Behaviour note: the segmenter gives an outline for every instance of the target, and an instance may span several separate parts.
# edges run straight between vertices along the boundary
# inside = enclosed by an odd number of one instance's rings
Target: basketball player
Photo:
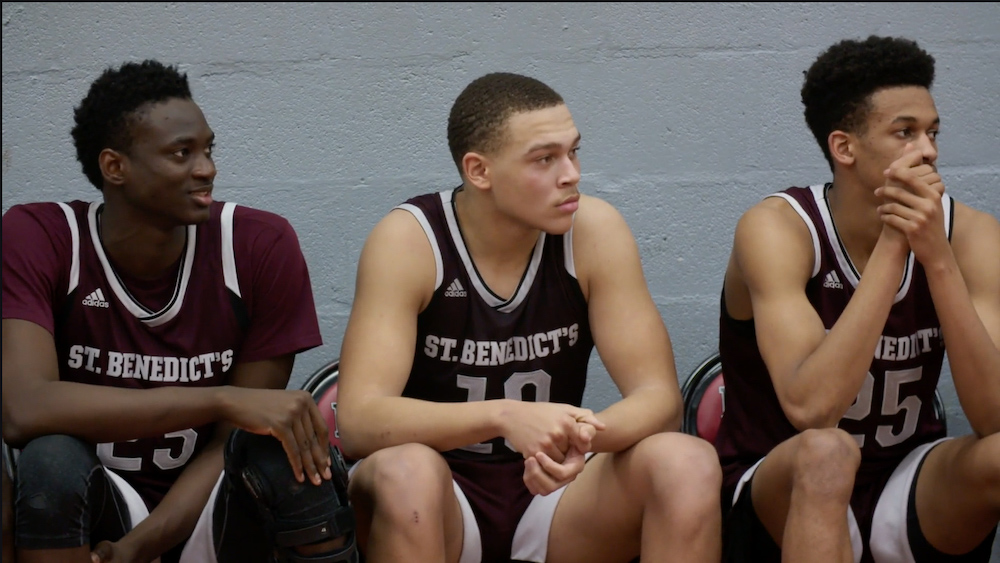
[[[350,514],[346,499],[346,469],[332,457],[323,420],[308,392],[285,390],[296,353],[321,344],[307,268],[291,225],[275,214],[213,200],[214,134],[191,94],[186,74],[151,60],[105,70],[75,111],[74,141],[84,174],[102,192],[102,201],[16,205],[4,213],[2,266],[3,438],[20,451],[15,470],[15,539],[19,561],[99,562],[165,561],[269,561],[324,554],[322,561],[347,561],[352,556]]]
[[[359,520],[359,541],[369,561],[490,562],[515,560],[582,563],[628,561],[641,552],[644,561],[717,561],[721,552],[721,517],[715,484],[722,482],[717,457],[709,443],[677,432],[682,407],[669,336],[646,286],[636,245],[622,216],[606,202],[580,194],[579,132],[561,96],[539,80],[511,73],[492,73],[472,81],[456,99],[448,120],[448,142],[462,179],[460,187],[415,197],[393,209],[373,230],[361,254],[355,300],[342,351],[339,420],[346,455],[363,459],[353,469],[350,491]],[[580,407],[594,344],[624,398],[598,414]]]
[[[801,93],[807,121],[832,169],[832,183],[786,189],[753,206],[739,221],[724,286],[720,327],[720,350],[726,386],[726,406],[716,444],[725,471],[723,501],[732,511],[726,521],[726,551],[735,560],[922,562],[937,561],[987,561],[1000,510],[1000,225],[995,218],[951,199],[936,168],[940,121],[931,92],[935,59],[908,38],[875,37],[841,41],[824,51],[807,71]],[[946,348],[958,396],[974,434],[948,440],[932,406]]]

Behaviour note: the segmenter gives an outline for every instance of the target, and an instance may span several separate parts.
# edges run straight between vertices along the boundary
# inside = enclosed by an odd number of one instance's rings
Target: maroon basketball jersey
[[[413,366],[403,394],[408,397],[439,402],[457,402],[502,399],[557,402],[579,406],[582,401],[593,342],[589,328],[587,304],[575,275],[572,250],[572,230],[564,235],[540,234],[518,288],[510,299],[504,299],[491,292],[478,273],[465,245],[453,202],[454,189],[415,197],[398,207],[412,213],[421,224],[433,248],[437,268],[435,291],[426,309],[418,316],[418,333]],[[501,437],[490,441],[447,452],[446,456],[483,460],[522,459]]]
[[[76,201],[69,204],[39,203],[13,207],[4,217],[3,317],[34,321],[54,333],[62,381],[140,389],[171,386],[200,387],[226,385],[236,362],[260,360],[310,348],[321,343],[308,274],[294,233],[286,220],[269,213],[220,202],[213,203],[209,222],[188,226],[185,248],[175,269],[159,280],[148,281],[129,278],[113,266],[98,236],[101,204]],[[152,506],[158,502],[186,465],[211,439],[213,424],[154,437],[96,446],[101,461],[128,480]]]
[[[861,444],[862,460],[855,486],[866,487],[888,473],[914,447],[945,435],[942,422],[934,414],[934,397],[946,349],[923,267],[911,253],[906,262],[904,274],[859,396],[838,424]],[[773,448],[798,432],[783,414],[765,364],[758,351],[753,320],[739,321],[728,316],[723,297],[720,324],[720,351],[725,381],[725,410],[715,443],[725,471],[725,483],[730,493],[744,471]],[[802,188],[792,188],[768,197],[783,197],[801,217],[811,232],[815,258],[812,273],[805,293],[829,332],[853,296],[860,277],[837,233],[827,196],[831,184]],[[953,204],[949,195],[942,196],[948,237],[952,228]]]

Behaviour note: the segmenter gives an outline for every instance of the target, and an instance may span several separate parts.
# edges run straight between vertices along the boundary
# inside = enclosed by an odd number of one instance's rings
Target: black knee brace
[[[119,492],[107,479],[93,445],[67,435],[47,435],[31,440],[18,456],[14,484],[16,493],[14,504],[17,547],[28,549],[56,549],[78,547],[102,540],[118,541],[131,527],[130,516],[126,505]]]
[[[248,497],[273,540],[278,562],[303,563],[358,563],[355,535],[355,518],[347,497],[347,469],[339,450],[330,447],[333,478],[317,486],[308,481],[301,483],[297,481],[280,441],[272,437],[257,435],[237,429],[231,433],[225,449],[225,474],[232,491],[242,497]],[[292,548],[338,538],[345,537],[345,545],[332,553],[309,556],[300,555]]]

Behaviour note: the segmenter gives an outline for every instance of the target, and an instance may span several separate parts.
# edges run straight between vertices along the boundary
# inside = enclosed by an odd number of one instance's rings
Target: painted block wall
[[[933,90],[942,120],[940,170],[953,197],[1000,216],[1000,110],[1000,3],[774,3],[50,3],[2,3],[2,207],[37,200],[95,199],[100,195],[82,176],[71,145],[72,110],[104,67],[149,57],[180,65],[218,138],[216,197],[281,213],[294,225],[309,264],[325,345],[298,358],[290,386],[300,386],[311,372],[338,355],[352,299],[356,263],[367,232],[394,205],[415,194],[456,186],[460,180],[448,154],[445,125],[452,100],[469,81],[489,71],[509,71],[532,75],[550,84],[564,96],[583,135],[581,191],[607,199],[621,210],[636,236],[649,286],[672,336],[680,383],[717,345],[719,292],[735,223],[743,211],[766,194],[791,186],[827,181],[829,171],[803,120],[799,93],[804,70],[825,47],[840,39],[875,34],[912,36],[937,58],[937,80]],[[599,410],[620,397],[595,353],[584,404]],[[940,382],[953,434],[969,433],[948,371]]]

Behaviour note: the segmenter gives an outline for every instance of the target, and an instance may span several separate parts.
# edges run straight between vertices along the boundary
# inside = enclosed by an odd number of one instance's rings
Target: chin
[[[194,225],[206,222],[210,219],[211,213],[210,208],[206,208],[202,209],[198,209],[184,214],[183,216],[179,217],[180,222],[185,225]]]
[[[573,214],[557,220],[549,221],[540,229],[550,235],[563,235],[570,231],[573,225]]]

